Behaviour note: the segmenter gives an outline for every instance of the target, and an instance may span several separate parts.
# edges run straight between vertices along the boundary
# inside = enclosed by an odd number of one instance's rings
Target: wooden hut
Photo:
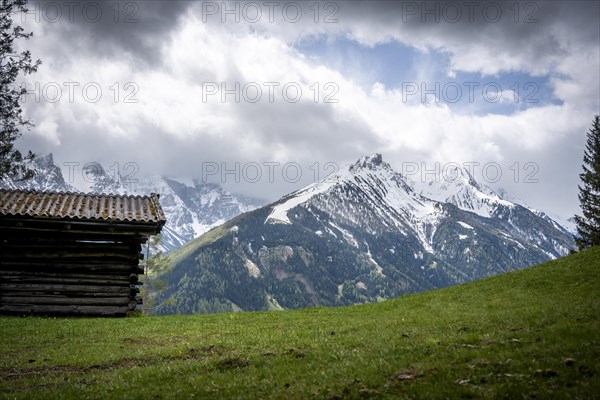
[[[144,196],[113,195],[11,190],[1,189],[0,194],[0,313],[124,316],[140,302],[138,275],[144,272],[139,261],[143,259],[142,246],[151,235],[158,234],[166,221],[156,194]]]

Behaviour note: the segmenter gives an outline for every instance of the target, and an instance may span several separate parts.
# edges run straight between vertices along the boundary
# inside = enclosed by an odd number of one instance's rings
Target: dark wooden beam
[[[0,260],[0,269],[6,270],[11,269],[20,269],[33,270],[40,269],[52,271],[58,269],[89,268],[90,271],[95,270],[114,270],[118,271],[139,268],[139,260],[127,260],[113,261],[96,258],[91,259],[79,260],[66,259],[60,260],[47,259],[49,260],[37,260],[33,259],[27,260]]]
[[[69,298],[122,298],[135,299],[139,296],[139,292],[131,291],[125,294],[116,294],[113,292],[58,292],[36,291],[13,291],[5,290],[0,293],[0,304],[2,303],[2,299],[6,297],[24,297],[31,298],[51,296]]]
[[[0,225],[7,228],[35,230],[56,230],[74,232],[84,232],[95,231],[107,233],[121,234],[126,233],[144,235],[153,235],[160,232],[160,228],[158,224],[154,223],[144,223],[134,222],[130,223],[105,221],[104,220],[96,221],[85,221],[45,218],[43,217],[33,218],[29,217],[1,216]]]
[[[25,251],[21,252],[17,251],[0,251],[0,255],[2,259],[7,261],[16,260],[46,260],[60,262],[63,260],[79,260],[84,261],[88,259],[119,260],[128,261],[140,259],[140,253],[122,252],[115,251],[111,252],[93,251],[72,251],[57,249],[54,252],[50,251],[45,252],[37,251]]]
[[[99,242],[55,241],[36,242],[31,240],[16,241],[9,240],[4,243],[0,243],[0,252],[26,252],[34,251],[47,252],[48,250],[75,251],[79,252],[83,251],[87,251],[95,252],[100,251],[111,252],[113,251],[127,253],[139,253],[142,248],[140,244],[114,242],[110,243],[106,242]]]
[[[16,284],[20,283],[43,284],[59,284],[82,285],[121,286],[131,286],[129,281],[126,276],[121,279],[76,278],[72,278],[67,275],[57,274],[57,277],[50,277],[30,276],[0,275],[0,281],[3,283],[12,283]]]
[[[34,279],[55,278],[84,279],[105,280],[124,281],[133,284],[139,282],[139,278],[137,274],[133,274],[125,272],[122,274],[102,274],[80,273],[60,272],[38,271],[8,270],[4,270],[0,269],[0,280],[5,279],[10,279],[16,277],[30,278]]]
[[[127,297],[97,298],[99,297],[66,297],[46,295],[47,296],[27,297],[18,296],[2,297],[2,304],[29,305],[85,305],[108,306],[130,306],[132,303],[135,307],[137,303],[136,299],[131,299]]]
[[[113,293],[126,295],[132,293],[138,293],[139,289],[130,286],[86,285],[53,284],[17,283],[8,283],[0,282],[0,291],[24,292],[33,291],[37,292],[66,293]]]
[[[129,306],[95,306],[73,305],[20,305],[13,304],[9,305],[0,305],[0,313],[21,314],[40,314],[63,315],[83,315],[106,316],[125,316],[130,309]]]
[[[0,240],[30,240],[35,238],[35,240],[62,240],[66,241],[77,240],[117,242],[128,243],[134,243],[141,244],[146,242],[148,237],[139,235],[134,233],[111,233],[99,231],[65,231],[53,229],[41,229],[17,228],[10,226],[3,226],[0,222]]]

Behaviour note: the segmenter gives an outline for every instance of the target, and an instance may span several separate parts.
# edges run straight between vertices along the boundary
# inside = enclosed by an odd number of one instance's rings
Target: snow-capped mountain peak
[[[28,163],[28,167],[36,172],[32,179],[24,181],[15,181],[5,176],[0,179],[0,187],[12,189],[41,190],[63,192],[76,191],[76,189],[66,182],[62,174],[60,167],[54,163],[53,155],[50,153],[46,155],[37,155],[32,162]]]
[[[333,188],[362,181],[367,187],[371,184],[378,186],[382,186],[381,179],[389,180],[396,175],[389,164],[384,162],[381,154],[376,153],[370,156],[363,156],[356,162],[327,177],[304,188],[287,195],[282,198],[272,207],[272,211],[265,221],[265,223],[279,223],[290,224],[291,222],[288,216],[288,211],[295,207],[307,202],[316,196],[324,194],[328,192]],[[375,183],[374,180],[379,180],[379,183]]]
[[[382,155],[378,153],[375,153],[369,156],[364,156],[362,157],[348,168],[350,172],[355,172],[362,169],[374,170],[385,169],[391,170],[391,166],[387,163],[383,161]]]
[[[502,198],[490,188],[477,182],[467,169],[458,166],[446,169],[442,175],[431,175],[428,180],[418,181],[409,179],[395,172],[379,153],[370,156],[362,157],[356,162],[328,177],[284,197],[272,205],[271,210],[264,223],[273,223],[292,224],[296,207],[302,207],[308,210],[315,208],[323,210],[348,224],[360,225],[371,232],[392,227],[402,232],[413,232],[427,251],[433,251],[432,239],[440,222],[445,218],[444,212],[445,206],[449,204],[455,206],[459,209],[487,219],[504,218],[511,224],[517,224],[510,218],[518,205]],[[383,226],[376,226],[373,221],[382,221]],[[555,227],[559,226],[556,222],[551,221]]]
[[[207,310],[205,304],[218,304],[226,309],[262,310],[274,307],[294,308],[312,305],[333,305],[382,300],[409,292],[436,288],[480,278],[535,264],[565,255],[574,245],[573,237],[561,229],[545,216],[534,213],[529,209],[502,199],[490,189],[481,185],[465,170],[456,169],[456,179],[416,183],[397,173],[377,154],[359,160],[329,177],[288,195],[267,207],[260,208],[225,224],[218,239],[195,241],[195,250],[174,266],[165,298],[174,298],[174,305],[163,312],[196,312]],[[191,293],[199,300],[192,303],[176,299],[189,299]],[[213,287],[225,288],[217,293]]]
[[[253,199],[227,192],[218,185],[195,181],[192,187],[175,179],[167,178],[157,175],[141,177],[123,176],[110,169],[105,169],[100,163],[94,162],[87,163],[76,173],[69,172],[69,182],[65,181],[60,167],[54,163],[53,154],[36,156],[30,167],[37,173],[32,180],[17,182],[4,177],[0,181],[0,188],[20,189],[113,194],[140,194],[159,193],[160,201],[168,221],[161,234],[161,249],[167,251],[175,249],[215,227],[240,214],[254,209],[264,204],[262,200]]]
[[[328,177],[284,197],[274,205],[265,223],[291,223],[287,213],[293,208],[308,202],[316,196],[326,193],[335,188],[351,187],[367,195],[371,200],[376,199],[387,212],[393,210],[395,214],[403,215],[408,221],[416,221],[434,213],[435,203],[451,203],[464,210],[474,212],[481,216],[490,217],[494,210],[494,205],[501,202],[511,204],[501,199],[491,191],[484,193],[480,186],[466,169],[456,167],[444,174],[452,179],[442,179],[438,175],[425,182],[421,182],[409,179],[394,171],[388,163],[384,161],[381,155],[376,153],[370,156],[363,156],[356,162]]]
[[[515,204],[503,199],[490,188],[484,185],[480,185],[470,173],[467,169],[457,166],[447,166],[442,173],[435,175],[431,175],[428,179],[419,181],[410,179],[409,184],[415,192],[429,199],[444,203],[449,203],[454,205],[463,210],[475,213],[480,216],[488,218],[492,217],[499,206],[508,207],[513,207]]]

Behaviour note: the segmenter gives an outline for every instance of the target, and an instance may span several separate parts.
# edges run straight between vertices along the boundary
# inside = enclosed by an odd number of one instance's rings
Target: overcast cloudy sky
[[[31,92],[25,100],[25,112],[37,125],[18,144],[39,153],[53,152],[57,164],[99,161],[106,166],[136,162],[136,177],[151,174],[222,181],[228,189],[272,200],[366,154],[378,152],[398,171],[417,175],[452,162],[467,165],[479,180],[560,217],[568,217],[578,210],[577,186],[586,134],[594,115],[600,112],[600,12],[598,1],[422,2],[385,1],[282,2],[64,1],[29,3],[30,12],[17,19],[36,35],[23,45],[44,62],[38,72],[25,80]]]

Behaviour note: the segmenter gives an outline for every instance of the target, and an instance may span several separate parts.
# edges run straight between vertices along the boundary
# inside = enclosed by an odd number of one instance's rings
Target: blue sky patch
[[[348,38],[333,38],[322,35],[302,40],[294,46],[297,50],[315,62],[336,70],[368,92],[375,83],[380,82],[388,89],[400,90],[403,94],[403,101],[413,104],[418,103],[444,103],[457,112],[478,115],[493,113],[498,114],[508,114],[534,107],[544,106],[550,104],[559,105],[563,102],[554,97],[549,82],[549,76],[533,76],[520,72],[503,73],[497,76],[483,76],[477,73],[456,71],[455,76],[450,76],[450,55],[439,51],[424,52],[397,42],[388,42],[369,47]]]

